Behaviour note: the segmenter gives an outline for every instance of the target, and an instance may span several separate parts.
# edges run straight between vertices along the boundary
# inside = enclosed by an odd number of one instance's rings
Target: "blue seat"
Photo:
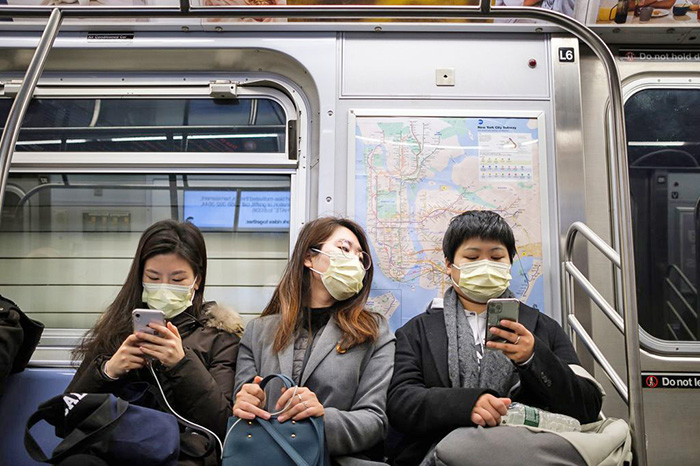
[[[31,460],[24,447],[24,432],[27,419],[37,409],[39,404],[57,395],[63,393],[76,371],[69,369],[46,369],[30,368],[20,373],[12,375],[7,379],[5,392],[0,397],[0,465],[7,465],[18,466],[44,464]],[[32,428],[32,434],[48,457],[61,440],[55,436],[53,427],[43,421]]]

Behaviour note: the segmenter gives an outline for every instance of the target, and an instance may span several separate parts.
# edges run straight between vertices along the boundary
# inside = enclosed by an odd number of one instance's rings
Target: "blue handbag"
[[[330,462],[326,447],[323,417],[313,417],[298,421],[288,421],[281,423],[277,421],[277,415],[272,415],[269,421],[258,417],[250,421],[233,416],[228,420],[227,435],[224,441],[223,456],[223,466],[235,466],[239,465],[252,466],[261,465],[288,466],[329,466]],[[278,374],[265,377],[259,385],[263,389],[271,379],[279,378],[287,389],[293,389],[296,385],[288,376]]]
[[[128,464],[132,466],[176,466],[179,453],[180,434],[177,420],[173,415],[156,410],[135,405],[109,394],[85,394],[67,393],[53,398],[41,404],[38,409],[28,420],[25,431],[25,447],[32,458],[37,461],[56,464],[73,455],[84,454],[95,456],[108,460],[109,464]],[[64,439],[55,449],[51,457],[47,457],[30,432],[31,427],[43,419],[56,427],[56,435]]]

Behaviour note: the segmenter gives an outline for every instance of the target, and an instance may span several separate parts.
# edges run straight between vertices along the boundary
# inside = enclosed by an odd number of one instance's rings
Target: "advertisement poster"
[[[622,0],[618,1],[612,0],[600,0],[596,24],[605,24],[617,26],[623,25],[666,26],[685,26],[698,27],[698,13],[700,9],[700,0]]]
[[[325,5],[382,5],[389,6],[426,5],[457,6],[478,5],[478,0],[325,0],[190,0],[191,5],[197,7],[225,7],[246,6]],[[153,6],[170,7],[179,5],[179,0],[4,0],[0,4],[5,3],[15,6],[53,6],[58,5],[91,6]],[[574,15],[575,0],[491,0],[494,6],[529,6],[542,8],[560,12],[570,16]],[[358,19],[326,19],[322,18],[296,19],[289,20],[285,18],[207,18],[202,20],[203,23],[232,22],[271,22],[304,21],[317,22],[340,21],[344,22],[355,21],[389,22],[401,21],[422,21],[418,19],[394,19],[380,18]],[[430,19],[429,22],[472,22],[480,20],[466,19]],[[495,20],[499,22],[514,22],[518,20]],[[147,18],[140,21],[148,21]],[[520,20],[528,22],[531,20]]]

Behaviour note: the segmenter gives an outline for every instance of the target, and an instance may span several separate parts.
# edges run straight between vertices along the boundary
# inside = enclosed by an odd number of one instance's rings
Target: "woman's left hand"
[[[142,352],[146,355],[154,357],[162,363],[165,367],[172,368],[183,359],[185,355],[180,335],[177,327],[168,321],[167,327],[153,323],[148,325],[158,332],[158,336],[140,332],[135,335],[143,342],[139,345]]]
[[[283,413],[278,416],[278,421],[283,422],[289,419],[297,421],[310,417],[317,417],[325,415],[323,406],[319,401],[315,393],[305,387],[298,387],[295,394],[294,388],[286,389],[278,400],[276,406],[276,411],[282,410],[290,402],[290,407]]]
[[[517,364],[525,363],[533,355],[535,341],[534,337],[528,329],[519,323],[504,319],[500,321],[500,325],[513,331],[511,332],[494,327],[490,327],[489,331],[493,334],[507,340],[507,343],[501,343],[490,341],[486,343],[486,347],[499,350],[507,357]]]

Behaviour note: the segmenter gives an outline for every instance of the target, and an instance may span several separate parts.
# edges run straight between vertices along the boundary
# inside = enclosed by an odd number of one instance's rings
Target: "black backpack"
[[[7,367],[0,367],[0,379],[11,373],[21,372],[27,365],[35,349],[39,342],[44,328],[43,324],[30,318],[12,301],[0,295],[0,343],[0,364]]]

